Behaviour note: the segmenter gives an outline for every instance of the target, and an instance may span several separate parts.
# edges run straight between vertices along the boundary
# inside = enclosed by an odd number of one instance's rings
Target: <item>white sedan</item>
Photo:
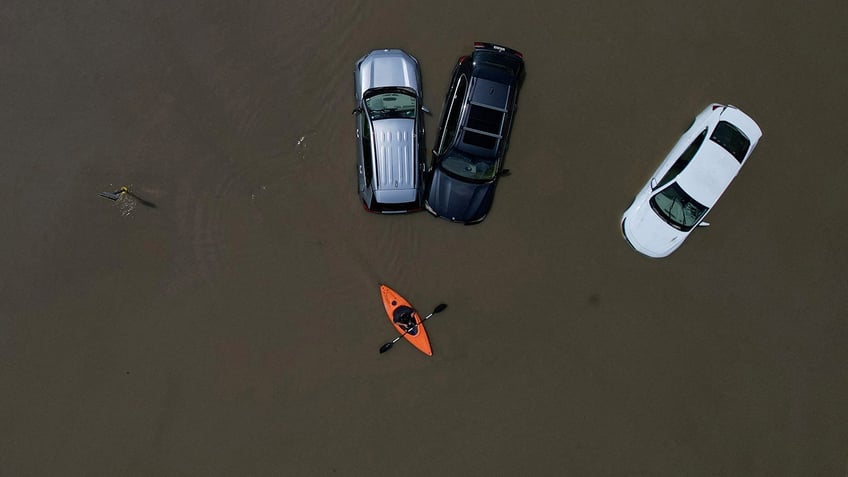
[[[712,104],[697,115],[689,129],[685,132],[623,215],[621,224],[624,237],[636,251],[654,258],[666,257],[678,248],[695,227],[710,225],[703,220],[745,163],[762,135],[761,129],[748,115],[732,105]]]

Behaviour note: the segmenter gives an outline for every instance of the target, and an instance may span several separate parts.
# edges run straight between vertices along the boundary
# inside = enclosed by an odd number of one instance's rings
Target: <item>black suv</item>
[[[518,93],[524,70],[523,56],[515,50],[494,44],[477,42],[471,55],[460,57],[454,69],[449,89],[442,112],[431,164],[427,176],[428,191],[425,206],[432,215],[467,224],[478,223],[485,219],[491,206],[498,177],[508,173],[502,165],[516,108]]]

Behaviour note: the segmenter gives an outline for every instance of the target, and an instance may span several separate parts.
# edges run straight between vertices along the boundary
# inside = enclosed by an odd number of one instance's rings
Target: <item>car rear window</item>
[[[750,141],[738,128],[726,121],[720,121],[710,137],[712,141],[718,144],[728,151],[740,163],[744,160],[750,146]]]
[[[508,84],[515,76],[521,68],[523,61],[516,57],[508,54],[488,52],[478,52],[474,54],[475,64],[479,65],[479,69],[478,76],[504,82]]]
[[[384,203],[374,202],[372,210],[377,212],[390,213],[400,213],[416,211],[422,208],[419,204],[415,202],[391,204],[392,203]]]

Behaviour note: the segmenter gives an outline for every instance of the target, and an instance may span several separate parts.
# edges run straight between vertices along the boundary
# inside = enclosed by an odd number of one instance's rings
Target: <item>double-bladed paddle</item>
[[[379,351],[382,354],[391,349],[394,344],[403,337],[411,331],[414,327],[419,325],[431,318],[434,315],[439,313],[444,310],[448,306],[443,303],[438,305],[437,305],[433,312],[428,315],[422,320],[406,330],[404,333],[398,336],[393,340],[382,345]]]

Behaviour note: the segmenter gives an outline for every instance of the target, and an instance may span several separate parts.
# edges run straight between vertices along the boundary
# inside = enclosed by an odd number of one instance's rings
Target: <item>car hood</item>
[[[471,223],[481,220],[485,217],[491,205],[495,182],[479,183],[472,183],[459,180],[449,175],[437,167],[433,174],[427,201],[429,207],[435,214],[453,221]]]
[[[668,256],[682,244],[688,233],[677,230],[669,225],[653,211],[647,200],[633,206],[624,213],[622,220],[622,230],[625,237],[634,249],[653,258],[660,258]]]
[[[361,98],[366,91],[373,88],[388,87],[403,87],[408,88],[420,95],[420,88],[417,64],[412,57],[401,50],[395,49],[377,50],[362,58],[360,65],[361,79],[359,97]]]

